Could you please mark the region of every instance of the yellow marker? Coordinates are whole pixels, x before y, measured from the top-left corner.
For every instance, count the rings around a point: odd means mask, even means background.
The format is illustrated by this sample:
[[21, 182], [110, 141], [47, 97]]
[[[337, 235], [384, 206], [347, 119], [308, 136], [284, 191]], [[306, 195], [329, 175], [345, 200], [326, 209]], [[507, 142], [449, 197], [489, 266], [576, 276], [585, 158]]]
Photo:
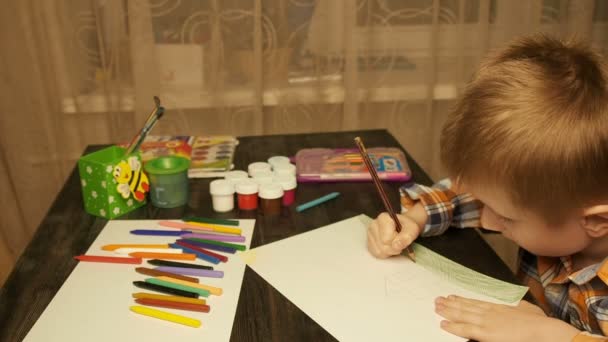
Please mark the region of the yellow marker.
[[177, 279], [166, 276], [158, 276], [157, 279], [173, 283], [206, 290], [210, 292], [211, 294], [220, 296], [223, 292], [224, 291], [220, 288], [211, 286], [197, 283], [190, 282]]
[[142, 306], [131, 306], [130, 310], [136, 313], [147, 316], [184, 325], [197, 328], [201, 326], [202, 324], [200, 320], [195, 319], [175, 314]]
[[155, 248], [166, 249], [170, 248], [168, 244], [109, 244], [111, 245], [106, 245], [102, 246], [102, 250], [111, 251], [113, 251], [120, 248]]
[[140, 299], [154, 299], [191, 304], [203, 305], [207, 304], [205, 299], [188, 298], [187, 297], [175, 296], [155, 294], [142, 292], [132, 293], [133, 298]]
[[224, 226], [209, 224], [189, 221], [185, 223], [189, 225], [189, 226], [198, 227], [209, 229], [210, 229], [217, 232], [224, 233], [239, 235], [241, 234], [241, 229], [239, 228], [235, 228]]

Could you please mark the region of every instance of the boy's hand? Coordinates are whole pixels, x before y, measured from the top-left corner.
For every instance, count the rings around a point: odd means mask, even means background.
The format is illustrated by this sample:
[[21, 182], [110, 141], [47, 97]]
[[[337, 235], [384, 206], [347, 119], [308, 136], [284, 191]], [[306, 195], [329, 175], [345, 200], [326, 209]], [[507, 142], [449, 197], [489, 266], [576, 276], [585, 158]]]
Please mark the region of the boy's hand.
[[401, 224], [402, 228], [401, 232], [397, 234], [395, 223], [388, 213], [382, 213], [369, 225], [367, 233], [367, 245], [368, 249], [372, 255], [378, 258], [385, 258], [399, 254], [417, 238], [420, 234], [421, 228], [413, 219], [406, 215], [396, 214]]
[[495, 341], [571, 341], [580, 331], [568, 324], [560, 320], [548, 317], [544, 313], [541, 308], [522, 300], [518, 306], [511, 306], [496, 304], [454, 296], [438, 297], [435, 302], [435, 311], [447, 320], [441, 322], [441, 328], [453, 334], [482, 342]]

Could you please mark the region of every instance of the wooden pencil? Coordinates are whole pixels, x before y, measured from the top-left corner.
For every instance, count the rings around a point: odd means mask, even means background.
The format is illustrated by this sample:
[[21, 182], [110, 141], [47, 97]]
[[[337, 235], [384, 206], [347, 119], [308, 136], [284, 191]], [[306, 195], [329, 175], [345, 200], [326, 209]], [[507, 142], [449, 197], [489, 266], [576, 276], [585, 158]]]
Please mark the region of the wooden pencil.
[[[387, 211], [395, 223], [396, 229], [397, 232], [401, 232], [402, 228], [401, 224], [392, 208], [392, 207], [384, 190], [382, 184], [374, 166], [360, 137], [356, 137], [355, 142], [368, 169], [372, 178], [374, 184], [380, 196]], [[413, 251], [409, 245], [406, 249], [408, 256], [411, 260], [415, 262], [415, 256]]]

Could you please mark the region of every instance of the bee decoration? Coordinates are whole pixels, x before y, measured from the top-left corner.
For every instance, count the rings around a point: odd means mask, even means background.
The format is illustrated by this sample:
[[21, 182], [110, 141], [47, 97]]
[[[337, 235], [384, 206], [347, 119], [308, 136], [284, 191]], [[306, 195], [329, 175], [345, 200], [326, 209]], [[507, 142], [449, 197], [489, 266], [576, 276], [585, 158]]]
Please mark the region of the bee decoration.
[[117, 182], [117, 191], [126, 199], [132, 194], [135, 199], [140, 202], [144, 200], [146, 194], [149, 190], [149, 181], [146, 175], [142, 170], [141, 163], [137, 157], [129, 157], [127, 161], [121, 160], [114, 168], [113, 176]]

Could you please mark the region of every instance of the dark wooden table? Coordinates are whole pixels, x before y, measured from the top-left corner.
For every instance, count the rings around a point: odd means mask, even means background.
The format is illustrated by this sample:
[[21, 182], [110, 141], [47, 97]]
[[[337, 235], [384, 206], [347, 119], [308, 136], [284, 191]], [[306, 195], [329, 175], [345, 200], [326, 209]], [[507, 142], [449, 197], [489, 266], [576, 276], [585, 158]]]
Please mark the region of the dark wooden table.
[[[108, 221], [89, 215], [84, 211], [78, 172], [75, 168], [4, 285], [0, 293], [0, 342], [21, 341], [26, 335], [78, 262], [71, 257], [85, 252]], [[149, 204], [124, 216], [119, 219], [176, 219], [188, 215], [223, 218], [257, 218], [251, 247], [256, 247], [298, 234], [363, 213], [374, 218], [384, 209], [372, 183], [348, 183], [300, 184], [297, 189], [297, 203], [302, 203], [333, 191], [339, 191], [342, 195], [337, 199], [301, 213], [295, 212], [294, 208], [285, 208], [280, 216], [270, 217], [236, 211], [219, 215], [212, 211], [207, 179], [194, 179], [190, 181], [191, 191], [189, 205], [172, 209], [158, 209]], [[233, 341], [334, 341], [334, 338], [248, 267], [245, 273], [231, 337]], [[361, 136], [368, 147], [401, 147], [395, 138], [384, 129], [367, 131], [251, 137], [241, 137], [234, 164], [236, 169], [245, 169], [250, 162], [265, 160], [272, 155], [294, 155], [299, 149], [317, 147], [354, 147], [353, 138]], [[422, 244], [457, 262], [499, 279], [515, 282], [513, 274], [475, 230], [450, 229], [445, 235], [419, 240]], [[415, 182], [431, 185], [431, 180], [408, 154]], [[385, 184], [393, 206], [398, 209], [398, 183]], [[85, 153], [98, 149], [103, 146], [90, 146]]]

